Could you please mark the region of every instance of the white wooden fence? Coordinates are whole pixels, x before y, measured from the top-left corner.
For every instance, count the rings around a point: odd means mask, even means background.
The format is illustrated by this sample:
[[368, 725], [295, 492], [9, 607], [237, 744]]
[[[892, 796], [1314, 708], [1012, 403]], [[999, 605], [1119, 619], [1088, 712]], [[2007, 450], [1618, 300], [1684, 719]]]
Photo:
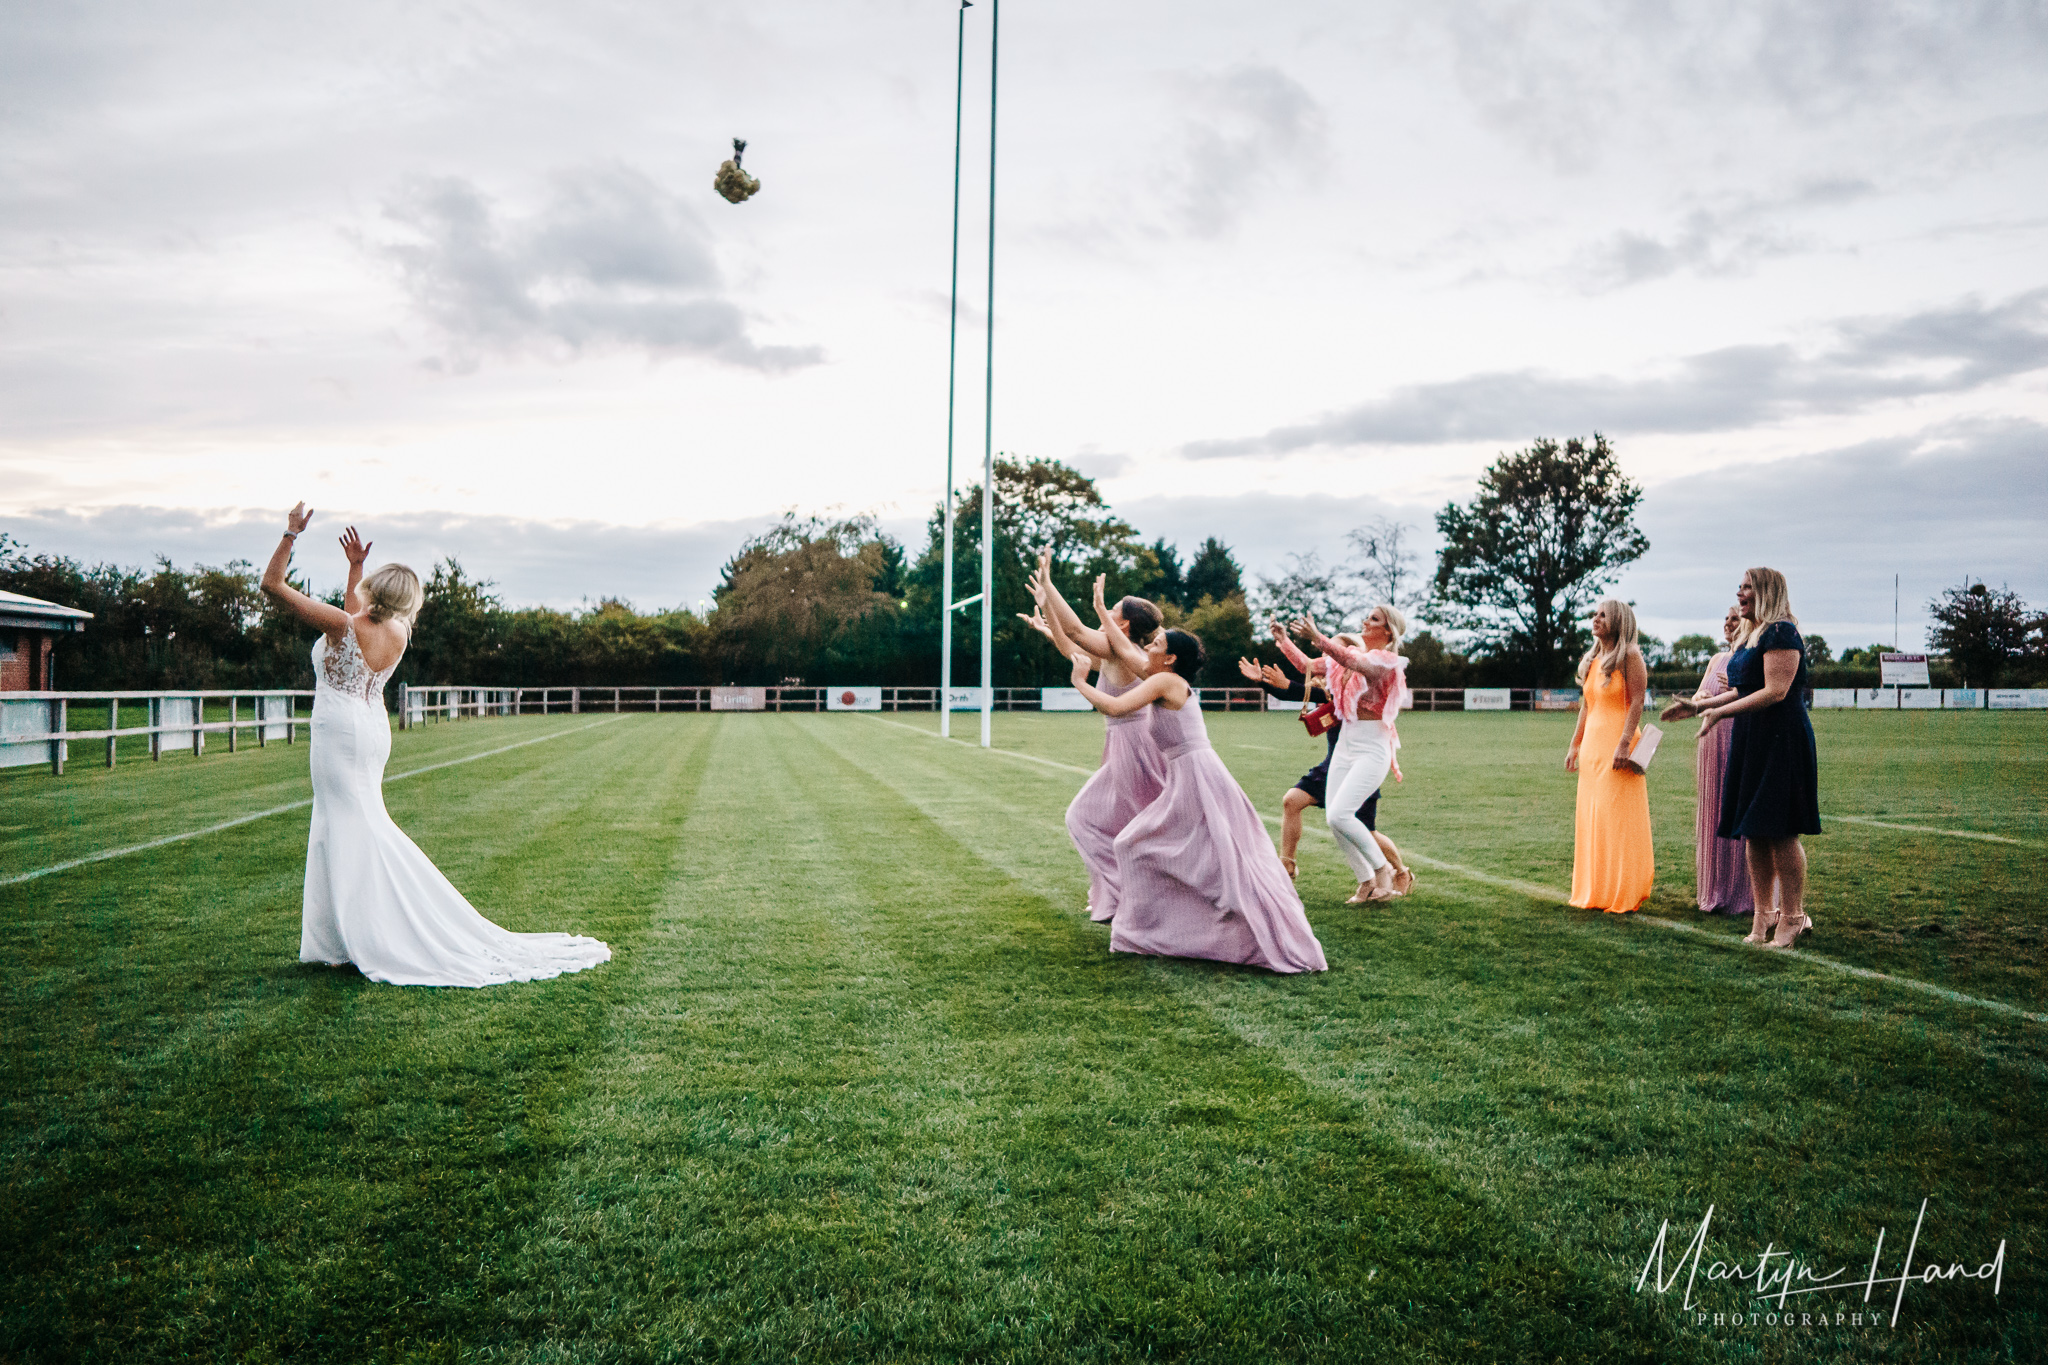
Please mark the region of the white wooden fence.
[[[160, 760], [164, 752], [188, 751], [199, 757], [207, 748], [207, 736], [225, 734], [228, 752], [235, 752], [243, 736], [252, 734], [260, 748], [273, 738], [294, 743], [297, 728], [309, 724], [310, 715], [300, 716], [297, 701], [315, 695], [309, 690], [272, 689], [232, 691], [15, 692], [0, 694], [0, 768], [48, 764], [54, 774], [62, 774], [72, 742], [104, 741], [106, 766], [114, 767], [121, 738], [148, 736], [150, 758]], [[105, 711], [106, 725], [80, 729], [70, 729], [74, 710]], [[123, 708], [136, 708], [144, 719], [141, 725], [122, 725]], [[208, 709], [227, 711], [225, 719], [207, 720]]]

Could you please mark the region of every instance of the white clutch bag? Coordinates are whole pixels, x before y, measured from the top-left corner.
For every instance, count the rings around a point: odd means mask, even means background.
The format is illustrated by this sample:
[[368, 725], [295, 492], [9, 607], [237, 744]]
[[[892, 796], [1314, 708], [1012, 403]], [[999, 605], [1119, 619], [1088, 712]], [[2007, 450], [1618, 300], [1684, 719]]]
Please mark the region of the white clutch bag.
[[1643, 725], [1640, 730], [1635, 744], [1629, 753], [1629, 763], [1635, 772], [1645, 773], [1661, 741], [1662, 731], [1653, 725]]

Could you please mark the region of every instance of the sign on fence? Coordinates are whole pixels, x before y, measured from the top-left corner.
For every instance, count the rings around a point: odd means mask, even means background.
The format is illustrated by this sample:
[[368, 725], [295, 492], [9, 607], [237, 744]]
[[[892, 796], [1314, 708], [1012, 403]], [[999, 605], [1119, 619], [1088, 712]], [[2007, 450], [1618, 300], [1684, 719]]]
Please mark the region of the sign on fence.
[[2004, 689], [1988, 691], [1988, 709], [2039, 709], [2048, 708], [2048, 689]]
[[1853, 709], [1857, 704], [1857, 690], [1852, 688], [1844, 689], [1834, 689], [1814, 689], [1810, 705], [1811, 709]]
[[766, 707], [766, 687], [712, 687], [710, 691], [710, 711], [764, 711]]
[[[194, 725], [199, 701], [195, 698], [162, 697], [152, 700], [150, 722], [154, 726], [178, 727]], [[171, 728], [158, 735], [158, 752], [172, 752], [184, 750], [198, 751], [199, 731], [191, 728]]]
[[1942, 689], [1942, 709], [1984, 709], [1984, 694], [1981, 689], [1965, 688], [1963, 689]]
[[1860, 709], [1890, 709], [1896, 707], [1896, 699], [1891, 690], [1881, 687], [1856, 689], [1856, 706]]
[[260, 732], [262, 740], [291, 738], [290, 727], [284, 719], [291, 714], [291, 698], [278, 696], [261, 696], [256, 699], [258, 718], [263, 722]]
[[1924, 687], [1906, 687], [1897, 689], [1898, 705], [1900, 709], [1941, 709], [1941, 690]]
[[1291, 700], [1268, 693], [1265, 704], [1267, 711], [1279, 711], [1298, 712], [1302, 707], [1302, 702], [1298, 700]]
[[983, 698], [989, 690], [978, 687], [956, 687], [947, 690], [947, 706], [950, 711], [980, 711], [983, 707]]
[[1468, 711], [1488, 710], [1495, 711], [1506, 711], [1511, 709], [1511, 688], [1465, 688], [1464, 693], [1464, 709]]
[[[1909, 687], [1927, 687], [1930, 683], [1927, 654], [1880, 653], [1880, 683], [1886, 686]], [[1909, 707], [1913, 703], [1903, 703]]]
[[[36, 700], [0, 701], [0, 735], [16, 736], [49, 734], [55, 727], [56, 702]], [[52, 751], [55, 744], [0, 744], [0, 767], [30, 766], [51, 764], [56, 759]]]
[[1538, 711], [1577, 711], [1581, 701], [1581, 689], [1535, 689], [1532, 694], [1532, 709]]
[[882, 690], [879, 686], [871, 687], [826, 688], [826, 710], [831, 711], [880, 711], [882, 707]]
[[1041, 711], [1077, 712], [1092, 711], [1094, 706], [1074, 687], [1049, 687], [1041, 689]]

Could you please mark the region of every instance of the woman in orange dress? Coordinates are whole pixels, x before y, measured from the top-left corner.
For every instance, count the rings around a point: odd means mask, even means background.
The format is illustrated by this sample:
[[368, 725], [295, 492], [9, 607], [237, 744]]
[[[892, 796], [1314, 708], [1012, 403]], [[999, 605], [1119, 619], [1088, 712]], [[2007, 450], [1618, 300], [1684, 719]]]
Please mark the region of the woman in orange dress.
[[1632, 608], [1616, 599], [1601, 601], [1590, 620], [1595, 642], [1579, 665], [1583, 702], [1564, 768], [1578, 773], [1571, 906], [1624, 913], [1638, 909], [1650, 895], [1654, 879], [1654, 854], [1645, 774], [1630, 761], [1647, 692], [1647, 667], [1637, 643], [1637, 628]]

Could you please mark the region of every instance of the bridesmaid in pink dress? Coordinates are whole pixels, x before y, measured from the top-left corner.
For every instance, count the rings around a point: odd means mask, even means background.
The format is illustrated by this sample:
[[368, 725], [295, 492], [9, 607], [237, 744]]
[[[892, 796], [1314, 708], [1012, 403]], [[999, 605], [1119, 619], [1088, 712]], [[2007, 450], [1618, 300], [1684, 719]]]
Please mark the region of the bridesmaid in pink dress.
[[[1754, 908], [1745, 841], [1719, 838], [1722, 788], [1733, 726], [1717, 726], [1700, 734], [1696, 754], [1696, 899], [1701, 912], [1750, 917]], [[1733, 644], [1712, 657], [1694, 701], [1728, 692], [1727, 667]], [[1724, 622], [1724, 640], [1731, 642], [1741, 632], [1743, 624], [1739, 607], [1731, 607]]]
[[[1098, 923], [1115, 917], [1122, 896], [1114, 840], [1133, 818], [1158, 797], [1166, 781], [1166, 766], [1143, 712], [1108, 717], [1102, 763], [1072, 802], [1066, 816], [1066, 827], [1090, 877], [1087, 912]], [[1103, 579], [1095, 583], [1096, 610], [1104, 626], [1099, 630], [1086, 629], [1051, 582], [1049, 551], [1044, 551], [1029, 587], [1040, 612], [1024, 620], [1052, 640], [1065, 658], [1080, 648], [1099, 664], [1103, 692], [1116, 697], [1139, 683], [1143, 673], [1143, 656], [1130, 637], [1142, 642], [1155, 638], [1161, 620], [1157, 607], [1142, 598], [1126, 597], [1113, 609], [1103, 599]]]
[[1114, 842], [1122, 879], [1120, 908], [1112, 928], [1111, 951], [1214, 960], [1261, 967], [1280, 973], [1327, 970], [1327, 962], [1261, 818], [1209, 743], [1200, 707], [1189, 682], [1204, 662], [1200, 641], [1190, 633], [1168, 629], [1147, 644], [1148, 674], [1135, 686], [1114, 695], [1088, 684], [1090, 661], [1086, 653], [1075, 652], [1074, 686], [1108, 716], [1148, 714], [1168, 766], [1164, 793], [1127, 825]]

